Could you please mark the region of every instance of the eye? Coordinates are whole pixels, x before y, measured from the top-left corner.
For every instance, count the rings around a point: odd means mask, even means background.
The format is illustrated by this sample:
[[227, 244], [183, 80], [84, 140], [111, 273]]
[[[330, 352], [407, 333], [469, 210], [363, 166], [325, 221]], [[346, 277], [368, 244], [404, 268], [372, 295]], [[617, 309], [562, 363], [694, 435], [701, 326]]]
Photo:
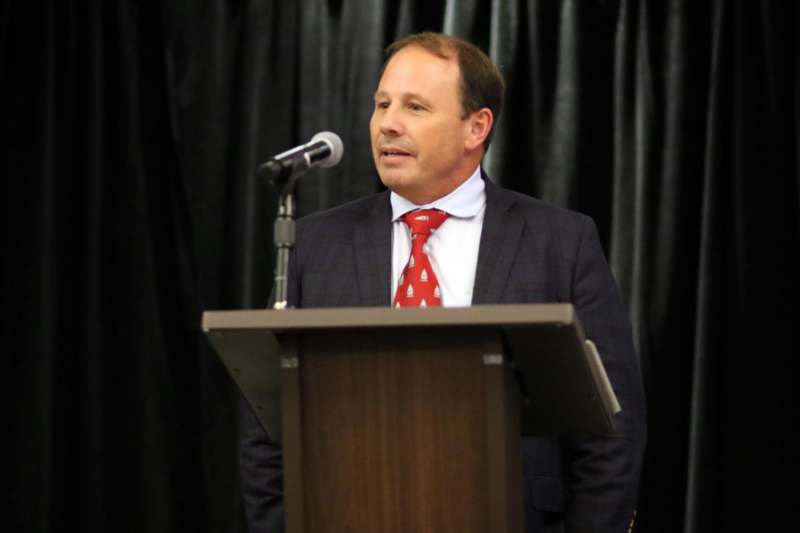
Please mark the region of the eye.
[[425, 107], [424, 106], [420, 104], [415, 102], [412, 102], [408, 104], [408, 108], [413, 111], [417, 112], [418, 111], [424, 111]]
[[383, 100], [381, 101], [376, 101], [375, 106], [376, 109], [384, 109], [388, 108], [390, 104], [388, 101]]

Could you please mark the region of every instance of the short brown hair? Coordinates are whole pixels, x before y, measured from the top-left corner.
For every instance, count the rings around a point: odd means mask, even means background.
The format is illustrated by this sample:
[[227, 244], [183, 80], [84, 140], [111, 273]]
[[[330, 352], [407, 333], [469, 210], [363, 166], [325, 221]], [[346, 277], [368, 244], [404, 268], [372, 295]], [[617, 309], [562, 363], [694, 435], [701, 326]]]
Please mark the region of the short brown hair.
[[[459, 67], [461, 79], [462, 118], [466, 118], [473, 113], [485, 107], [491, 109], [495, 124], [501, 111], [505, 87], [503, 78], [497, 67], [487, 55], [478, 47], [460, 38], [432, 32], [424, 32], [410, 35], [391, 43], [386, 49], [385, 60], [381, 70], [381, 74], [395, 53], [409, 46], [417, 46], [443, 59], [452, 59], [455, 54]], [[483, 147], [487, 150], [495, 129], [493, 125]]]

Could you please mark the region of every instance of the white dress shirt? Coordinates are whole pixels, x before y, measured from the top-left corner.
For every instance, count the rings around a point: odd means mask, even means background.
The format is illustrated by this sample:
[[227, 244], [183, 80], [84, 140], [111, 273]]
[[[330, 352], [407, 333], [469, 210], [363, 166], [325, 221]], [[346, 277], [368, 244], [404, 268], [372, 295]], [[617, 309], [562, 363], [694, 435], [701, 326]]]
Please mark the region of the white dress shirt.
[[426, 250], [442, 291], [442, 305], [446, 307], [471, 306], [480, 239], [486, 203], [485, 187], [479, 166], [466, 181], [448, 195], [428, 204], [417, 205], [393, 192], [390, 194], [393, 228], [391, 296], [393, 302], [400, 276], [408, 261], [411, 253], [411, 241], [410, 230], [400, 217], [406, 213], [418, 209], [438, 209], [446, 212], [450, 215], [429, 238], [426, 244]]

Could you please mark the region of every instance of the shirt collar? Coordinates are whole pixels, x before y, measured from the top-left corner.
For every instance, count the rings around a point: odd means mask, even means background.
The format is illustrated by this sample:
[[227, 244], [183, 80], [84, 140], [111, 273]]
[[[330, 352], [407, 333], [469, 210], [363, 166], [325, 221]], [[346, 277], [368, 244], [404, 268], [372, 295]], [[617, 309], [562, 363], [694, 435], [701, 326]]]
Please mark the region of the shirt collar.
[[470, 218], [478, 214], [485, 203], [485, 183], [481, 177], [480, 166], [478, 166], [469, 178], [457, 188], [445, 196], [427, 204], [417, 205], [392, 191], [390, 195], [390, 199], [392, 210], [392, 222], [396, 221], [406, 213], [418, 209], [438, 209], [446, 212], [451, 216], [459, 218]]

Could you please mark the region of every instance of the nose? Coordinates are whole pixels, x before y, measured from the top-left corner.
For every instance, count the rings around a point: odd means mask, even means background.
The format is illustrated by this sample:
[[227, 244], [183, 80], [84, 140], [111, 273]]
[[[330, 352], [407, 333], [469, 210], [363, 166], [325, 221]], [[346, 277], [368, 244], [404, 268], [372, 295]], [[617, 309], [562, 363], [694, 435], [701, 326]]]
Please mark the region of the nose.
[[386, 136], [399, 136], [403, 134], [404, 128], [401, 118], [394, 105], [390, 105], [389, 107], [378, 110], [378, 126], [381, 133]]

